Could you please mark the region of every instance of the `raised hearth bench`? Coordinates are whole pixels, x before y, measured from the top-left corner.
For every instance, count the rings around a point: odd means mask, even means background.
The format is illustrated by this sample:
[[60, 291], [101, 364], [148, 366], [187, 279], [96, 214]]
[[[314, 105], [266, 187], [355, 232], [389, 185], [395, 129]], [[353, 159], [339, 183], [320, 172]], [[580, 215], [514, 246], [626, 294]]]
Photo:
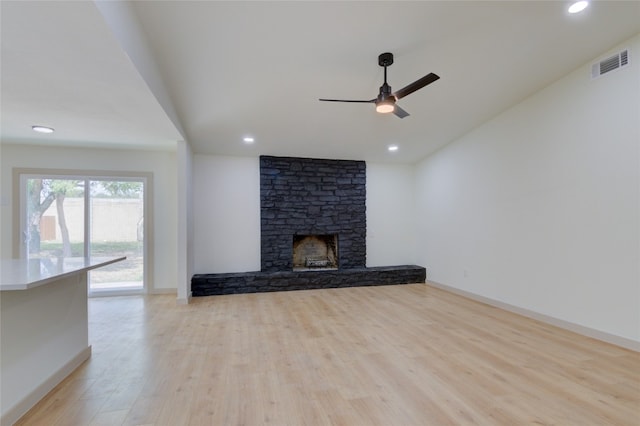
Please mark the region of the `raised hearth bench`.
[[87, 271], [120, 261], [126, 257], [74, 257], [70, 258], [24, 259], [1, 259], [0, 267], [0, 425], [11, 425], [84, 361], [90, 357], [91, 348], [88, 342]]
[[197, 274], [192, 277], [191, 289], [193, 296], [203, 296], [231, 294], [296, 290], [364, 286], [424, 283], [426, 279], [426, 268], [413, 265], [403, 265], [395, 266], [309, 271], [290, 271], [229, 273], [207, 274]]

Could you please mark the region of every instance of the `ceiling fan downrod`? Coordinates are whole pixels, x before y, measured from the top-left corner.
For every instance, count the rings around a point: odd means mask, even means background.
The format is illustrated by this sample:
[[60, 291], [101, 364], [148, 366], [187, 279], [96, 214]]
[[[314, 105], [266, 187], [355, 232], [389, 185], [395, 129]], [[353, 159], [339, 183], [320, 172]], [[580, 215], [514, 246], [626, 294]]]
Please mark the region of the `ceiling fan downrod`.
[[380, 93], [378, 99], [380, 101], [387, 99], [391, 94], [391, 86], [388, 85], [387, 80], [387, 67], [393, 64], [393, 54], [388, 52], [379, 55], [378, 61], [379, 65], [384, 68], [384, 80], [383, 84], [380, 88]]

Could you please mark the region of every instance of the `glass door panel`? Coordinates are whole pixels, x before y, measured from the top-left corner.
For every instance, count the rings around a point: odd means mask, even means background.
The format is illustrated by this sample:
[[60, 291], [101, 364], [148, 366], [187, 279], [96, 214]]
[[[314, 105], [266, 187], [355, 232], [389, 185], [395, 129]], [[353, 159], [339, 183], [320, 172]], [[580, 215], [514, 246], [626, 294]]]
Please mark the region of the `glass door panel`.
[[28, 258], [34, 258], [84, 256], [84, 180], [42, 178], [26, 178], [26, 221], [22, 231], [24, 249]]
[[127, 259], [90, 272], [89, 279], [89, 290], [91, 294], [103, 292], [141, 291], [144, 287], [144, 181], [91, 180], [89, 184], [90, 189], [89, 204], [89, 255], [94, 256], [126, 256]]

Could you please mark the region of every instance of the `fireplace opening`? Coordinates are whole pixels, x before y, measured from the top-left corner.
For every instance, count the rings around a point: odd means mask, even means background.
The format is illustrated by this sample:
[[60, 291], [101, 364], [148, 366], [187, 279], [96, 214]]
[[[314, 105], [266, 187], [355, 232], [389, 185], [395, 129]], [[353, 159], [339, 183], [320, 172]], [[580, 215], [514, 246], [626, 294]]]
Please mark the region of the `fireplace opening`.
[[293, 235], [293, 270], [299, 270], [338, 269], [338, 239], [336, 234], [326, 234], [322, 235]]

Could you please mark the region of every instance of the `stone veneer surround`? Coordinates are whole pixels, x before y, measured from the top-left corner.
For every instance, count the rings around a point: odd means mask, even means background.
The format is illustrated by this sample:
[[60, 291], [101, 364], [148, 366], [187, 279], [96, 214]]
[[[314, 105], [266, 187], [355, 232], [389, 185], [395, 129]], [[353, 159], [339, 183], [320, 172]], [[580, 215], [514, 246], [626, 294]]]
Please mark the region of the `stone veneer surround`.
[[260, 156], [261, 251], [261, 270], [265, 272], [288, 271], [293, 269], [292, 241], [294, 235], [338, 234], [338, 269], [362, 268], [366, 266], [366, 165], [364, 161], [358, 161]]

